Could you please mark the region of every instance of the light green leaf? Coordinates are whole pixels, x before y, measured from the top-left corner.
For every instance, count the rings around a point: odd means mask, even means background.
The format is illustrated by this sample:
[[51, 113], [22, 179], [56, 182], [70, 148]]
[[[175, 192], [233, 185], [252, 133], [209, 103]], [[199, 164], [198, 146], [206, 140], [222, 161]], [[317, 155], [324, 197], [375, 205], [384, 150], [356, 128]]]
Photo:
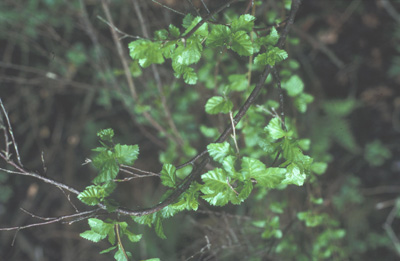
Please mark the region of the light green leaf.
[[180, 34], [179, 28], [178, 28], [175, 26], [171, 24], [169, 26], [169, 31], [170, 35], [174, 38], [178, 38]]
[[325, 173], [326, 170], [328, 166], [327, 163], [323, 162], [314, 162], [313, 164], [312, 162], [311, 169], [312, 171], [317, 174], [320, 175], [324, 173]]
[[287, 167], [287, 171], [285, 177], [285, 178], [282, 182], [282, 184], [293, 184], [298, 186], [302, 186], [303, 185], [306, 178], [306, 175], [300, 171], [300, 169], [296, 164], [292, 163]]
[[233, 51], [237, 52], [239, 55], [244, 56], [249, 56], [253, 53], [253, 49], [251, 40], [249, 36], [246, 32], [242, 31], [238, 31], [232, 35], [231, 46]]
[[290, 77], [289, 80], [282, 84], [282, 87], [287, 90], [289, 96], [293, 97], [298, 95], [302, 92], [304, 88], [304, 84], [300, 77], [298, 75], [294, 75]]
[[255, 17], [249, 14], [244, 14], [246, 15], [241, 15], [239, 18], [232, 20], [231, 27], [232, 32], [235, 32], [243, 30], [243, 31], [250, 32], [253, 30]]
[[271, 30], [270, 34], [267, 36], [261, 37], [256, 39], [256, 44], [261, 45], [267, 46], [276, 45], [279, 39], [279, 36], [277, 30], [273, 27]]
[[236, 172], [235, 167], [235, 162], [237, 159], [237, 157], [231, 155], [227, 155], [229, 156], [224, 157], [222, 161], [222, 163], [224, 170], [228, 172], [231, 175], [229, 176], [241, 178], [242, 177], [241, 174]]
[[276, 140], [285, 137], [287, 134], [287, 132], [282, 129], [282, 127], [281, 122], [279, 118], [272, 118], [269, 123], [265, 128], [266, 131], [268, 131], [271, 137], [272, 138]]
[[[124, 252], [121, 247], [118, 246], [118, 250], [114, 255], [114, 259], [117, 261], [128, 261], [124, 253]], [[128, 254], [128, 252], [125, 253]]]
[[155, 221], [155, 231], [158, 236], [163, 239], [166, 239], [166, 237], [163, 231], [162, 219], [161, 218], [158, 214]]
[[129, 45], [130, 55], [134, 60], [138, 60], [140, 65], [144, 68], [148, 67], [152, 64], [162, 64], [164, 61], [164, 57], [163, 59], [161, 44], [157, 42], [153, 42], [149, 40], [145, 40], [141, 39], [142, 40], [137, 40], [130, 43]]
[[117, 248], [117, 246], [113, 246], [100, 252], [100, 254], [102, 254], [110, 252], [115, 249]]
[[92, 163], [100, 172], [97, 177], [93, 180], [93, 183], [97, 184], [115, 179], [119, 171], [119, 167], [114, 157], [114, 154], [109, 150], [100, 153], [93, 158]]
[[107, 235], [102, 235], [91, 230], [89, 230], [79, 234], [81, 237], [91, 241], [94, 242], [98, 242], [103, 239], [106, 238]]
[[209, 47], [218, 47], [226, 45], [229, 45], [230, 41], [231, 31], [228, 26], [222, 25], [215, 25], [214, 27], [213, 25], [211, 32], [208, 37], [206, 41], [206, 45]]
[[103, 197], [103, 193], [101, 193], [101, 186], [98, 186], [92, 185], [87, 187], [86, 188], [86, 189], [77, 196], [79, 200], [88, 205], [91, 206], [97, 205]]
[[218, 162], [221, 163], [223, 162], [224, 158], [231, 154], [232, 151], [230, 146], [228, 142], [224, 141], [226, 142], [218, 143], [212, 143], [207, 146], [207, 148], [208, 152], [213, 159]]
[[104, 129], [100, 130], [97, 134], [98, 138], [99, 136], [101, 140], [104, 141], [112, 142], [112, 139], [114, 135], [114, 133], [113, 129], [109, 128], [108, 129]]
[[314, 98], [312, 95], [305, 93], [301, 93], [299, 96], [295, 97], [294, 104], [298, 111], [302, 113], [305, 113], [307, 109], [307, 105], [312, 102], [313, 102]]
[[285, 168], [275, 168], [271, 167], [266, 169], [266, 171], [258, 173], [258, 175], [253, 177], [257, 181], [259, 185], [270, 188], [275, 188], [282, 183], [282, 182], [285, 178], [286, 170]]
[[184, 17], [182, 25], [184, 28], [188, 28], [191, 25], [194, 18], [190, 13], [188, 14]]
[[205, 111], [209, 114], [228, 113], [232, 110], [233, 106], [233, 103], [229, 100], [225, 99], [224, 97], [218, 96], [214, 96], [208, 100], [205, 106]]
[[260, 54], [259, 55], [255, 57], [254, 62], [256, 65], [260, 65], [264, 66], [266, 65], [275, 66], [275, 64], [282, 61], [288, 57], [288, 55], [285, 50], [280, 49], [277, 47], [270, 47], [267, 52]]
[[154, 36], [155, 40], [166, 40], [168, 37], [168, 31], [164, 29], [160, 30], [158, 30], [154, 32], [155, 38]]
[[[194, 35], [198, 35], [203, 37], [207, 37], [208, 35], [208, 25], [207, 23], [203, 23], [194, 33]], [[188, 33], [202, 20], [201, 17], [196, 17], [196, 19], [195, 17], [188, 28], [187, 26], [187, 28], [183, 35], [185, 35]], [[189, 39], [191, 38], [190, 36]]]
[[133, 233], [128, 230], [125, 230], [124, 233], [128, 238], [131, 242], [136, 243], [134, 242], [139, 242], [141, 240], [142, 236], [142, 234], [139, 234], [137, 235]]
[[115, 150], [115, 157], [119, 164], [132, 165], [133, 165], [139, 153], [139, 149], [138, 145], [124, 145], [116, 144], [114, 148]]
[[229, 89], [233, 91], [243, 91], [247, 89], [248, 85], [248, 81], [247, 74], [232, 74], [228, 76], [228, 79], [230, 83], [229, 85]]
[[201, 53], [203, 49], [203, 47], [199, 39], [190, 37], [186, 42], [186, 46], [185, 47], [182, 43], [177, 47], [172, 56], [173, 61], [179, 64], [186, 65], [190, 65], [199, 61], [201, 57]]
[[183, 78], [185, 83], [192, 85], [196, 84], [198, 79], [197, 73], [196, 73], [192, 67], [186, 67], [183, 73]]
[[161, 181], [164, 186], [167, 186], [173, 188], [176, 186], [176, 167], [171, 164], [164, 164], [161, 173]]
[[258, 179], [256, 178], [266, 172], [266, 168], [264, 164], [260, 160], [252, 158], [247, 157], [243, 157], [242, 159], [241, 168], [241, 173], [243, 177], [243, 180], [250, 180], [250, 178], [253, 178]]

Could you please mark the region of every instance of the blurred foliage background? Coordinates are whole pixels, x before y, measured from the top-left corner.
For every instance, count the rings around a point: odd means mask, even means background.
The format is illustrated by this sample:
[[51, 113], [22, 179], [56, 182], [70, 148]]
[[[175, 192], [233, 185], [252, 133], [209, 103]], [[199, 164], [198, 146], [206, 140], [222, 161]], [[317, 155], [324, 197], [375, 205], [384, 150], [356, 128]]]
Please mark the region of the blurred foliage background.
[[[226, 207], [221, 211], [203, 205], [197, 213], [186, 213], [165, 222], [166, 240], [158, 239], [152, 231], [137, 228], [147, 238], [132, 250], [138, 258], [159, 256], [162, 260], [276, 260], [394, 260], [400, 257], [399, 228], [400, 154], [400, 0], [363, 1], [359, 0], [303, 0], [286, 48], [290, 58], [298, 62], [297, 71], [305, 83], [305, 90], [314, 96], [314, 101], [304, 115], [300, 115], [287, 103], [288, 114], [295, 119], [301, 136], [310, 138], [312, 145], [309, 152], [316, 160], [330, 163], [327, 171], [313, 183], [297, 188], [290, 188], [281, 193], [272, 191], [265, 195], [255, 195], [254, 199], [239, 207]], [[182, 163], [201, 150], [214, 138], [211, 126], [222, 127], [223, 119], [206, 117], [203, 106], [212, 90], [204, 88], [207, 79], [201, 79], [197, 86], [189, 86], [174, 78], [169, 67], [159, 66], [157, 76], [150, 70], [143, 70], [128, 57], [128, 42], [172, 24], [181, 24], [182, 16], [151, 1], [112, 0], [104, 7], [99, 0], [2, 0], [0, 6], [0, 95], [9, 113], [23, 162], [26, 167], [82, 190], [94, 176], [94, 168], [83, 164], [97, 145], [96, 131], [111, 126], [122, 143], [139, 144], [141, 153], [135, 167], [158, 172], [162, 162]], [[87, 228], [86, 221], [72, 224], [55, 224], [19, 231], [13, 244], [15, 231], [0, 232], [0, 256], [5, 260], [110, 260], [112, 257], [97, 254], [108, 245], [94, 244], [79, 237], [79, 233]], [[5, 227], [19, 226], [39, 221], [20, 209], [21, 207], [43, 218], [70, 214], [75, 211], [61, 190], [33, 179], [0, 173], [0, 226]], [[121, 185], [117, 198], [132, 208], [154, 204], [162, 193], [158, 179], [150, 178]], [[255, 16], [267, 24], [282, 18], [284, 5], [291, 1], [272, 0], [258, 5]], [[160, 2], [185, 14], [206, 14], [201, 1], [166, 0]], [[110, 11], [114, 25], [119, 31], [123, 54], [118, 49], [106, 21], [106, 10]], [[125, 57], [139, 95], [137, 99], [133, 98], [120, 56]], [[244, 13], [249, 1], [232, 4], [221, 16]], [[167, 123], [163, 108], [167, 102], [177, 129]], [[211, 11], [224, 1], [204, 1]], [[239, 62], [228, 63], [234, 70], [243, 71]], [[315, 221], [316, 227], [306, 225], [299, 220]], [[258, 221], [262, 216], [265, 220], [252, 226], [247, 221]], [[135, 8], [140, 8], [143, 18], [136, 16]], [[146, 27], [141, 26], [139, 19], [143, 19]]]

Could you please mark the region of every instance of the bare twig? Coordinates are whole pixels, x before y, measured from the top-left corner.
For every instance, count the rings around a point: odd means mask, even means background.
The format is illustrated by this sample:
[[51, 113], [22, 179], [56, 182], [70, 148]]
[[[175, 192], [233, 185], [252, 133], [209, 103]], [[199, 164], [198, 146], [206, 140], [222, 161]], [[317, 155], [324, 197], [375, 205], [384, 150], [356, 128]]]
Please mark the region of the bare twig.
[[12, 142], [13, 144], [17, 159], [18, 163], [20, 167], [23, 167], [23, 164], [22, 164], [18, 148], [17, 143], [16, 143], [12, 128], [8, 115], [1, 99], [0, 97], [0, 104], [3, 114], [6, 119], [6, 120], [8, 127], [8, 131], [11, 137]]
[[111, 24], [103, 18], [102, 17], [98, 15], [97, 18], [101, 21], [105, 23], [109, 26], [113, 28], [115, 31], [122, 35], [123, 36], [117, 39], [120, 40], [127, 38], [141, 39], [145, 39], [145, 37], [136, 36], [128, 34], [117, 28], [115, 25]]
[[273, 75], [277, 85], [278, 85], [280, 100], [281, 114], [280, 116], [282, 129], [287, 131], [286, 125], [285, 122], [284, 102], [283, 89], [282, 91], [281, 82], [279, 76], [275, 67], [273, 67], [272, 70]]
[[161, 6], [167, 9], [180, 15], [185, 16], [185, 14], [172, 8], [165, 5], [155, 0], [152, 0], [152, 2], [153, 2], [160, 5]]
[[0, 231], [8, 231], [17, 230], [17, 232], [24, 229], [34, 227], [46, 225], [59, 222], [68, 219], [76, 218], [80, 218], [84, 217], [85, 220], [100, 210], [102, 209], [98, 208], [97, 209], [83, 212], [80, 212], [75, 214], [62, 216], [55, 218], [45, 218], [39, 217], [28, 212], [24, 210], [23, 211], [33, 217], [44, 220], [46, 221], [42, 222], [31, 224], [24, 226], [2, 228], [0, 228]]

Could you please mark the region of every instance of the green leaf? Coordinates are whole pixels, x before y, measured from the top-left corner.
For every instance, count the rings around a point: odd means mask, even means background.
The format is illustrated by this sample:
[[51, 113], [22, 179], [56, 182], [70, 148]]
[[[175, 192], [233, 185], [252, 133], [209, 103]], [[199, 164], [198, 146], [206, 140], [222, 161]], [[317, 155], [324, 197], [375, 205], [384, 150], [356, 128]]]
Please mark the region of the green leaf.
[[384, 164], [384, 162], [392, 157], [392, 154], [390, 150], [379, 140], [374, 140], [366, 145], [364, 155], [365, 160], [372, 166], [378, 167]]
[[180, 33], [179, 28], [178, 28], [175, 26], [171, 24], [169, 26], [169, 31], [170, 35], [174, 38], [178, 38], [180, 35]]
[[99, 219], [94, 218], [90, 218], [89, 220], [88, 218], [88, 223], [91, 229], [91, 230], [81, 233], [80, 236], [84, 238], [94, 242], [98, 242], [103, 239], [106, 238], [109, 233], [114, 233], [113, 224], [110, 224], [103, 221]]
[[99, 190], [101, 190], [101, 186], [100, 186], [93, 185], [89, 186], [77, 196], [79, 200], [86, 204], [87, 205], [92, 206], [96, 205], [100, 202], [103, 197], [103, 193]]
[[269, 123], [265, 128], [266, 131], [268, 131], [271, 137], [272, 138], [276, 140], [285, 137], [287, 134], [287, 132], [282, 129], [282, 127], [281, 122], [279, 118], [272, 118]]
[[163, 239], [166, 239], [166, 237], [163, 231], [162, 220], [160, 216], [158, 214], [155, 221], [155, 231], [158, 236]]
[[[207, 23], [203, 23], [194, 33], [194, 35], [198, 35], [203, 37], [207, 37], [208, 35], [208, 25]], [[202, 20], [201, 17], [197, 17], [195, 18], [194, 18], [189, 27], [188, 26], [186, 30], [184, 33], [185, 36], [188, 33]], [[190, 36], [189, 39], [191, 38]]]
[[307, 109], [307, 105], [312, 102], [313, 102], [314, 98], [312, 95], [305, 93], [301, 93], [299, 96], [295, 97], [294, 104], [298, 111], [302, 113], [305, 113]]
[[224, 170], [228, 172], [231, 175], [229, 176], [240, 178], [238, 179], [244, 180], [241, 174], [236, 172], [235, 167], [235, 162], [237, 159], [237, 157], [230, 155], [228, 155], [222, 159], [222, 163]]
[[183, 73], [183, 78], [185, 83], [192, 85], [196, 84], [198, 79], [197, 73], [194, 70], [194, 69], [190, 67], [186, 67]]
[[230, 41], [231, 31], [228, 26], [222, 25], [215, 25], [214, 27], [213, 25], [211, 32], [208, 37], [206, 41], [206, 45], [209, 47], [218, 47], [226, 45], [229, 45]]
[[277, 168], [271, 167], [266, 169], [266, 171], [258, 173], [259, 174], [253, 177], [257, 182], [259, 185], [270, 188], [275, 188], [282, 183], [282, 182], [285, 178], [286, 170], [285, 168]]
[[124, 233], [128, 238], [131, 242], [136, 243], [134, 242], [139, 242], [141, 240], [142, 236], [142, 234], [139, 234], [137, 235], [133, 233], [128, 230], [125, 230]]
[[112, 139], [114, 135], [114, 133], [113, 129], [109, 128], [108, 129], [104, 129], [100, 130], [97, 134], [98, 138], [99, 136], [101, 140], [104, 141], [112, 142]]
[[129, 45], [130, 55], [134, 60], [138, 60], [140, 65], [144, 68], [148, 67], [152, 64], [160, 64], [164, 63], [164, 59], [162, 53], [161, 43], [157, 42], [153, 42], [149, 40], [140, 39], [132, 42]]
[[218, 143], [212, 143], [207, 146], [207, 148], [208, 152], [213, 159], [218, 162], [221, 163], [223, 162], [224, 158], [231, 154], [231, 148], [228, 142], [224, 141], [226, 142]]
[[256, 44], [261, 45], [267, 46], [271, 46], [276, 45], [279, 39], [279, 36], [277, 30], [273, 27], [271, 30], [270, 34], [268, 36], [262, 37], [256, 39]]
[[249, 56], [254, 53], [253, 52], [253, 46], [251, 40], [249, 36], [246, 32], [242, 31], [238, 31], [232, 35], [231, 41], [231, 45], [232, 49], [240, 55], [243, 56]]
[[179, 64], [186, 65], [190, 65], [196, 63], [200, 60], [203, 47], [200, 40], [198, 38], [194, 38], [190, 37], [186, 42], [186, 45], [181, 44], [177, 47], [172, 56], [173, 61]]
[[243, 180], [250, 180], [250, 178], [253, 178], [258, 179], [256, 178], [266, 172], [266, 166], [262, 162], [257, 159], [247, 157], [243, 157], [242, 159], [241, 168], [241, 173], [243, 176]]
[[184, 28], [188, 28], [191, 25], [194, 18], [190, 13], [188, 14], [184, 17], [182, 25]]
[[176, 203], [172, 205], [173, 208], [179, 210], [179, 211], [188, 210], [197, 210], [199, 205], [198, 198], [200, 191], [201, 186], [198, 182], [193, 182], [187, 191], [181, 195], [180, 200]]
[[133, 165], [139, 153], [139, 149], [138, 145], [124, 145], [116, 144], [114, 148], [115, 152], [115, 159], [119, 161], [117, 162], [120, 164], [130, 165]]
[[235, 196], [233, 191], [230, 187], [228, 183], [227, 174], [223, 169], [217, 168], [204, 174], [201, 177], [205, 184], [201, 189], [202, 194], [205, 194], [201, 197], [212, 205], [218, 206], [222, 206], [227, 204], [232, 196]]
[[307, 227], [314, 227], [319, 226], [325, 223], [330, 219], [328, 215], [325, 213], [320, 214], [316, 213], [314, 213], [311, 211], [307, 211], [305, 212], [301, 212], [297, 213], [297, 218], [302, 221], [304, 221]]
[[150, 228], [155, 219], [155, 215], [156, 213], [153, 214], [150, 214], [142, 216], [131, 216], [132, 220], [137, 223], [140, 224], [144, 225], [148, 225]]
[[229, 100], [225, 99], [224, 97], [218, 96], [214, 96], [208, 100], [205, 106], [205, 111], [209, 114], [228, 113], [232, 110], [233, 106], [233, 103]]
[[251, 15], [247, 14], [243, 15], [242, 14], [239, 18], [232, 20], [231, 27], [232, 32], [235, 32], [243, 30], [243, 31], [250, 32], [253, 30], [255, 17]]
[[94, 242], [98, 242], [103, 239], [106, 238], [107, 235], [102, 235], [98, 233], [91, 230], [89, 230], [79, 234], [81, 237], [91, 241]]
[[176, 167], [170, 164], [164, 164], [161, 173], [161, 181], [163, 185], [169, 187], [174, 188], [176, 185]]
[[337, 116], [344, 117], [350, 114], [356, 108], [360, 105], [359, 104], [356, 100], [352, 99], [347, 99], [345, 100], [334, 100], [326, 101], [323, 103], [323, 107], [324, 111], [328, 114]]
[[290, 77], [289, 80], [284, 83], [282, 87], [287, 90], [289, 96], [293, 97], [298, 95], [303, 92], [304, 86], [304, 84], [300, 77], [298, 75], [294, 75]]
[[306, 174], [302, 173], [298, 165], [292, 163], [287, 167], [287, 171], [285, 177], [285, 178], [282, 182], [282, 184], [293, 184], [298, 186], [302, 186], [303, 185], [306, 178]]
[[119, 171], [119, 167], [117, 163], [113, 153], [111, 150], [107, 150], [100, 153], [93, 158], [92, 163], [100, 172], [97, 177], [93, 180], [93, 183], [97, 184], [115, 179]]
[[325, 173], [326, 170], [328, 166], [327, 163], [323, 162], [314, 162], [313, 164], [312, 162], [311, 169], [312, 171], [317, 174], [320, 175], [324, 173]]
[[233, 91], [243, 91], [247, 89], [248, 85], [248, 75], [247, 73], [245, 74], [232, 74], [228, 76], [228, 79], [230, 83], [229, 85], [229, 89]]
[[125, 253], [126, 253], [127, 256], [130, 257], [132, 256], [130, 252], [126, 252], [124, 253], [123, 249], [119, 246], [118, 247], [118, 251], [115, 253], [114, 258], [117, 261], [130, 261], [126, 258]]
[[254, 63], [257, 65], [265, 66], [266, 65], [275, 66], [275, 64], [284, 60], [288, 57], [288, 55], [285, 50], [280, 49], [277, 47], [272, 47], [267, 50], [267, 52], [260, 54], [254, 58]]
[[154, 36], [155, 40], [166, 40], [168, 37], [168, 31], [164, 29], [160, 30], [158, 30], [154, 32], [155, 38]]
[[113, 246], [100, 252], [100, 254], [102, 254], [110, 252], [115, 249], [117, 248], [117, 246]]

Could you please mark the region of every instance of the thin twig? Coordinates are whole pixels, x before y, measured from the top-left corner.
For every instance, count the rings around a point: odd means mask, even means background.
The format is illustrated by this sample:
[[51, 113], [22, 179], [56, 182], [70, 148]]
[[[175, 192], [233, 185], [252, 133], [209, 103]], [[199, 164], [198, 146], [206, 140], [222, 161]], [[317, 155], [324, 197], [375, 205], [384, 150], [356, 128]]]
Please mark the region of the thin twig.
[[[83, 217], [87, 218], [101, 209], [97, 208], [97, 209], [83, 212], [78, 213], [70, 215], [61, 216], [56, 218], [50, 218], [43, 222], [35, 223], [24, 226], [2, 228], [0, 228], [0, 231], [8, 231], [17, 230], [17, 231], [28, 228], [40, 226], [50, 224], [59, 222], [66, 219], [76, 218], [79, 217], [79, 218]], [[27, 212], [29, 215], [33, 215], [31, 213]], [[35, 216], [33, 217], [38, 217], [36, 216]], [[44, 219], [42, 218], [41, 218], [39, 219]]]
[[115, 25], [111, 24], [103, 18], [101, 16], [97, 15], [97, 18], [108, 25], [109, 26], [113, 28], [114, 30], [124, 36], [121, 37], [117, 39], [121, 40], [126, 38], [143, 39], [147, 39], [144, 37], [136, 36], [128, 34], [117, 28]]
[[275, 67], [273, 67], [272, 70], [273, 76], [278, 87], [279, 91], [280, 102], [281, 112], [280, 118], [281, 120], [281, 125], [283, 130], [287, 131], [287, 128], [285, 123], [285, 119], [284, 102], [284, 98], [283, 91], [281, 86], [281, 82], [279, 76]]
[[152, 2], [153, 2], [160, 5], [161, 6], [167, 9], [180, 15], [185, 16], [185, 14], [172, 8], [165, 5], [155, 0], [152, 0]]
[[17, 160], [19, 164], [20, 167], [23, 167], [20, 156], [17, 144], [15, 140], [12, 128], [8, 115], [4, 106], [1, 97], [0, 100], [0, 105], [2, 109], [4, 116], [5, 116], [8, 127], [8, 131], [11, 137], [14, 148], [16, 154]]

